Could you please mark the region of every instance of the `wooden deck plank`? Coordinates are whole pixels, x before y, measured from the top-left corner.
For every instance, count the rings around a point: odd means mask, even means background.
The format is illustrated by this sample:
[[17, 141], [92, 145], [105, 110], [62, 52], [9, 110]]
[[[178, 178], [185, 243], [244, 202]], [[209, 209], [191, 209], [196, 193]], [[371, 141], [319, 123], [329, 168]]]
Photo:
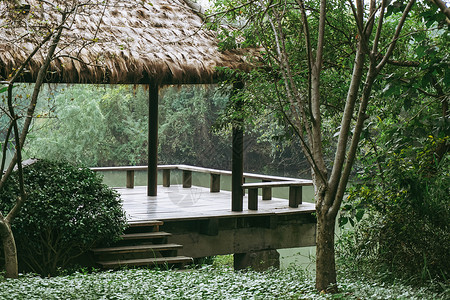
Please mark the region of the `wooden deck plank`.
[[119, 268], [125, 266], [133, 266], [158, 265], [168, 263], [168, 264], [187, 263], [191, 263], [193, 262], [191, 257], [181, 256], [174, 257], [164, 257], [158, 258], [136, 259], [123, 260], [107, 261], [99, 261], [98, 264], [105, 268]]
[[311, 185], [309, 181], [303, 181], [297, 180], [295, 181], [281, 181], [271, 182], [251, 183], [245, 183], [241, 186], [246, 189], [256, 188], [273, 187], [278, 187], [299, 186], [307, 186]]
[[[169, 187], [158, 186], [158, 196], [146, 196], [147, 189], [145, 186], [138, 186], [133, 189], [121, 188], [117, 189], [123, 200], [123, 207], [126, 213], [129, 222], [141, 222], [151, 220], [161, 220], [159, 221], [172, 220], [214, 218], [260, 215], [273, 215], [299, 213], [311, 213], [315, 212], [315, 204], [304, 202], [297, 208], [290, 208], [288, 199], [273, 198], [271, 201], [263, 201], [258, 197], [259, 204], [257, 210], [249, 210], [245, 209], [241, 212], [231, 212], [231, 192], [225, 191], [221, 191], [217, 193], [210, 193], [209, 188], [193, 186], [192, 188], [184, 188], [180, 185], [172, 185]], [[248, 196], [244, 196], [244, 208], [248, 200]]]
[[125, 246], [121, 246], [102, 248], [97, 248], [90, 250], [92, 251], [96, 254], [105, 253], [128, 253], [132, 252], [153, 251], [157, 251], [172, 250], [180, 248], [182, 248], [182, 245], [176, 244], [153, 244], [151, 245], [139, 245]]
[[159, 231], [157, 232], [153, 232], [133, 233], [128, 233], [121, 236], [122, 240], [128, 240], [147, 239], [154, 239], [163, 238], [171, 236], [171, 234], [166, 232]]

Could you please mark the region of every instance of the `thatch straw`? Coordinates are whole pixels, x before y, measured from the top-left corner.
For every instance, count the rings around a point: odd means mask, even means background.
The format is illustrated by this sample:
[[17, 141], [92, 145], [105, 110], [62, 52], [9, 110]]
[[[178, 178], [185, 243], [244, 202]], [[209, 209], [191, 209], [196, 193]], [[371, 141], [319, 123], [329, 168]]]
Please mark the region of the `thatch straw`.
[[[23, 12], [16, 9], [17, 5], [12, 1], [0, 1], [0, 80], [5, 80], [18, 65], [25, 60], [28, 54], [43, 37], [35, 32], [46, 32], [46, 28], [53, 28], [61, 18], [61, 14], [56, 11], [54, 5], [59, 4], [63, 8], [69, 4], [84, 2], [88, 5], [81, 6], [67, 24], [69, 28], [64, 31], [64, 35], [58, 47], [57, 56], [53, 61], [47, 78], [47, 82], [86, 83], [128, 83], [135, 84], [153, 81], [170, 84], [183, 83], [211, 83], [219, 76], [215, 67], [227, 67], [235, 69], [248, 69], [249, 65], [243, 51], [235, 51], [219, 52], [216, 38], [213, 33], [205, 29], [199, 15], [182, 0], [159, 0], [143, 1], [119, 0], [49, 1], [27, 0], [31, 10]], [[33, 82], [44, 57], [46, 47], [33, 58], [29, 66], [27, 75], [23, 77], [23, 81]]]

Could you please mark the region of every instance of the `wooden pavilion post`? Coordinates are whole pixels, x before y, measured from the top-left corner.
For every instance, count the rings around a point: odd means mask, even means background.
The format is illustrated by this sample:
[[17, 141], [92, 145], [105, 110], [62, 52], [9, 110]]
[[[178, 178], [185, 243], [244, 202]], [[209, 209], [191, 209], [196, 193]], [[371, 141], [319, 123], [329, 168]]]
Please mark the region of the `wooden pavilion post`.
[[[233, 126], [232, 149], [232, 211], [243, 211], [243, 190], [242, 186], [243, 180], [243, 135], [242, 120], [236, 120], [238, 124]], [[237, 90], [243, 88], [243, 82], [240, 81], [233, 84], [233, 94], [237, 92]], [[240, 109], [242, 105], [239, 101], [236, 105], [236, 109]]]
[[242, 187], [243, 177], [243, 132], [242, 128], [235, 127], [233, 128], [232, 163], [232, 211], [243, 211], [243, 191]]
[[157, 196], [157, 174], [158, 142], [158, 100], [159, 86], [153, 82], [149, 84], [149, 112], [148, 116], [149, 120], [148, 127], [148, 183], [147, 196]]

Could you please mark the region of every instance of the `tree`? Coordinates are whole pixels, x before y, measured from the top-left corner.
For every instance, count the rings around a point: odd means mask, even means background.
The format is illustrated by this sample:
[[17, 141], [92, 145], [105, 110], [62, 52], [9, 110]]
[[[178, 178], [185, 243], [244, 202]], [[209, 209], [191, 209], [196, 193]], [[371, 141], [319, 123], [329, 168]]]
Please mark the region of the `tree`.
[[[26, 45], [34, 45], [23, 61], [17, 63], [13, 73], [6, 78], [2, 78], [0, 93], [6, 93], [2, 100], [5, 105], [1, 107], [1, 112], [9, 118], [4, 141], [2, 145], [2, 160], [0, 170], [2, 175], [0, 183], [0, 190], [2, 190], [5, 183], [15, 169], [17, 169], [19, 180], [19, 193], [15, 204], [7, 214], [0, 213], [0, 233], [4, 250], [6, 274], [6, 278], [18, 278], [17, 251], [13, 233], [11, 229], [11, 225], [27, 198], [27, 192], [24, 185], [22, 159], [22, 151], [34, 114], [41, 87], [45, 80], [51, 63], [59, 54], [57, 49], [64, 31], [70, 31], [69, 19], [79, 13], [79, 9], [90, 3], [79, 1], [67, 1], [63, 3], [50, 3], [46, 1], [39, 2], [39, 7], [34, 7], [11, 0], [0, 2], [0, 8], [2, 17], [0, 27], [10, 33], [2, 37], [1, 43], [7, 47], [25, 41], [30, 42]], [[44, 58], [36, 77], [32, 93], [27, 99], [28, 104], [25, 114], [21, 115], [16, 109], [18, 99], [13, 96], [14, 85], [24, 77], [31, 61], [36, 55], [40, 55]], [[38, 12], [42, 10], [53, 12], [56, 17], [52, 20], [42, 20]], [[9, 166], [6, 166], [6, 151], [11, 146], [15, 150]], [[23, 124], [19, 124], [19, 120], [24, 118]], [[82, 46], [86, 46], [84, 41]]]
[[[410, 33], [404, 33], [403, 28], [409, 16], [414, 13], [415, 1], [378, 1], [372, 0], [367, 3], [361, 0], [351, 1], [311, 1], [297, 0], [292, 2], [268, 1], [230, 2], [226, 1], [219, 3], [219, 9], [226, 13], [217, 13], [210, 16], [225, 16], [233, 20], [232, 26], [221, 31], [224, 47], [262, 47], [263, 67], [248, 75], [241, 75], [249, 82], [247, 90], [264, 90], [275, 100], [265, 101], [282, 115], [284, 120], [294, 131], [300, 142], [302, 150], [310, 165], [315, 191], [317, 226], [316, 253], [316, 286], [318, 290], [335, 291], [336, 277], [334, 242], [336, 217], [340, 208], [350, 176], [367, 115], [368, 104], [372, 101], [374, 85], [388, 62], [396, 59], [396, 47], [400, 39], [410, 39]], [[331, 165], [326, 163], [323, 134], [328, 122], [329, 118], [339, 121], [334, 148], [335, 152]], [[253, 93], [245, 99], [262, 99]]]

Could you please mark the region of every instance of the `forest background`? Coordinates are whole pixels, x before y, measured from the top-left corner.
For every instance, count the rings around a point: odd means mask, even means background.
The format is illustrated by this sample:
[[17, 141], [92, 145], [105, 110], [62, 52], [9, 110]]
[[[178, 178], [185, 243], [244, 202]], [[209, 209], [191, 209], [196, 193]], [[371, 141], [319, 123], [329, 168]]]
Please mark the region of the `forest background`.
[[[37, 114], [25, 148], [25, 156], [69, 161], [89, 167], [102, 166], [147, 165], [148, 142], [148, 90], [143, 86], [133, 86], [119, 85], [115, 86], [71, 85], [46, 85], [43, 89], [37, 109]], [[217, 121], [228, 105], [228, 96], [224, 90], [215, 85], [186, 85], [184, 86], [166, 86], [161, 92], [159, 124], [159, 155], [158, 159], [160, 164], [185, 164], [229, 170], [231, 166], [231, 128], [219, 128]], [[308, 177], [309, 169], [294, 141], [287, 138], [283, 126], [277, 123], [269, 112], [259, 116], [247, 130], [245, 141], [245, 170], [270, 174]], [[25, 84], [15, 88], [18, 99], [28, 99], [30, 87]], [[8, 121], [4, 116], [2, 122]]]

